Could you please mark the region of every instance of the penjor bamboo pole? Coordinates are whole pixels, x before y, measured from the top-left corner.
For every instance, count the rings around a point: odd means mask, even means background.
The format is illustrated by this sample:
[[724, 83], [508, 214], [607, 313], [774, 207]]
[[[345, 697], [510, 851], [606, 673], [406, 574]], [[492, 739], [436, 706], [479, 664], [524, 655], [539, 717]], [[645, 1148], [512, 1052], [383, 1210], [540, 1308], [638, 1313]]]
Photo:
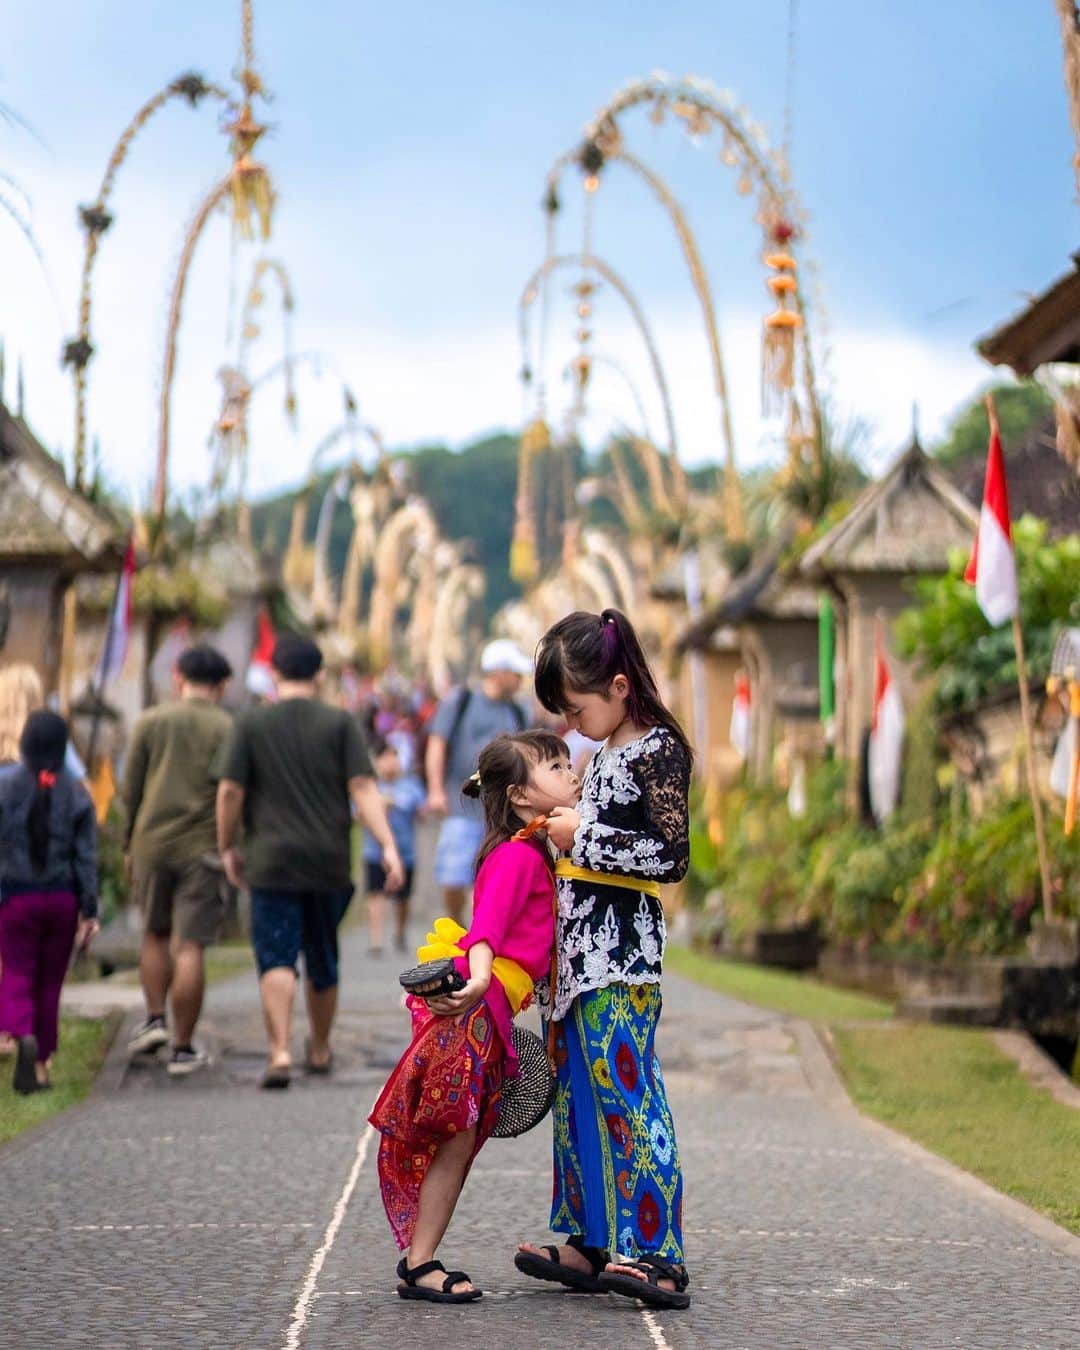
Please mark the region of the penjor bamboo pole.
[[1012, 618], [1012, 629], [1017, 658], [1017, 665], [1024, 736], [1024, 744], [1027, 774], [1034, 816], [1044, 915], [1047, 922], [1053, 919], [1049, 860], [1041, 798], [1036, 776], [1030, 698], [1022, 632], [1018, 611]]

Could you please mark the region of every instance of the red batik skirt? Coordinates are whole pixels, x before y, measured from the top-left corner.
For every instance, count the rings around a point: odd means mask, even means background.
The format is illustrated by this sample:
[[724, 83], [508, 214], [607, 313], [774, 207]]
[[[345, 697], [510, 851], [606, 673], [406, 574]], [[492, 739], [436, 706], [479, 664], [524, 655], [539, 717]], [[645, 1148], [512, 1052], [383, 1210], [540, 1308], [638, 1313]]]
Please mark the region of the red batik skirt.
[[442, 1142], [476, 1126], [476, 1139], [469, 1166], [497, 1123], [504, 1078], [505, 1050], [485, 1000], [461, 1017], [432, 1016], [420, 1000], [410, 999], [414, 1026], [413, 1040], [390, 1076], [368, 1120], [381, 1134], [378, 1158], [381, 1197], [399, 1249], [407, 1248], [411, 1243], [418, 1212], [420, 1189], [430, 1164]]

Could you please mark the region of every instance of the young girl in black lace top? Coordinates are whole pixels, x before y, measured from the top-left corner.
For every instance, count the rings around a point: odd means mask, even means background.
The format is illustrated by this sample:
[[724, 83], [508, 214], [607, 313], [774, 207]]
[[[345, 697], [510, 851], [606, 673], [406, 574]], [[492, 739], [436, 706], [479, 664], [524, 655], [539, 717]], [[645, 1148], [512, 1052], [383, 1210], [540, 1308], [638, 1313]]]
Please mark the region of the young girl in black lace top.
[[692, 757], [686, 735], [663, 703], [635, 632], [623, 614], [609, 609], [599, 615], [579, 612], [560, 620], [543, 638], [537, 651], [535, 685], [540, 702], [586, 736], [604, 742], [587, 769], [577, 809], [559, 808], [548, 817], [548, 837], [564, 855], [558, 862], [557, 982], [551, 1008], [558, 1084], [554, 1112], [554, 1196], [550, 1228], [569, 1234], [565, 1247], [520, 1247], [514, 1262], [524, 1273], [579, 1289], [621, 1293], [657, 1306], [682, 1309], [690, 1304], [681, 1238], [682, 1180], [673, 1124], [653, 1044], [661, 1007], [660, 983], [665, 931], [659, 885], [681, 880], [689, 865], [688, 794]]

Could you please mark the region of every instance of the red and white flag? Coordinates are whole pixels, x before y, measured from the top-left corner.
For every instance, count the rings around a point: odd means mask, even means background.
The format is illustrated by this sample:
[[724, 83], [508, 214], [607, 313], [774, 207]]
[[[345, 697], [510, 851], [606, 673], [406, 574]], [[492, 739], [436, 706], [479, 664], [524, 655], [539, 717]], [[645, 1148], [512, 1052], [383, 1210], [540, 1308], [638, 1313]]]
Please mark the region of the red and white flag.
[[881, 825], [895, 810], [899, 799], [904, 729], [904, 714], [899, 692], [888, 665], [879, 622], [875, 636], [875, 661], [873, 715], [868, 751], [868, 778], [870, 805], [875, 821]]
[[1013, 617], [1018, 611], [1017, 575], [1012, 541], [1006, 477], [997, 419], [991, 406], [990, 415], [990, 439], [979, 526], [972, 554], [965, 573], [965, 580], [974, 584], [978, 603], [989, 623], [996, 627]]
[[745, 672], [740, 672], [736, 677], [729, 732], [730, 743], [744, 759], [748, 757], [750, 746], [751, 720], [751, 702], [750, 681]]
[[105, 641], [99, 660], [96, 675], [96, 687], [99, 692], [103, 690], [107, 682], [119, 675], [125, 663], [130, 636], [135, 565], [134, 538], [129, 536], [123, 566], [118, 582], [113, 605], [108, 624]]
[[271, 670], [271, 660], [275, 643], [275, 636], [268, 612], [265, 606], [259, 610], [257, 621], [257, 636], [245, 680], [246, 688], [256, 696], [267, 699], [274, 699], [276, 691]]

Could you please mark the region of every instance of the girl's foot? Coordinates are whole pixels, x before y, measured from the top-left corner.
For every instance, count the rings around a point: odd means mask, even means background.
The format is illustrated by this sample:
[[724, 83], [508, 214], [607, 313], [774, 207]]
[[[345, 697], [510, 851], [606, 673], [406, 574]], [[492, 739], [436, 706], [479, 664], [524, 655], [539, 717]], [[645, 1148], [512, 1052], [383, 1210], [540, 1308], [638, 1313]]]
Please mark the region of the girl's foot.
[[685, 1267], [648, 1254], [632, 1262], [610, 1262], [597, 1281], [603, 1290], [639, 1299], [651, 1306], [682, 1310], [690, 1306], [690, 1296], [686, 1291], [690, 1282]]
[[482, 1297], [482, 1291], [476, 1289], [465, 1272], [455, 1271], [447, 1272], [440, 1261], [429, 1261], [410, 1268], [404, 1256], [399, 1263], [396, 1272], [401, 1282], [396, 1289], [401, 1299], [437, 1302], [472, 1302]]
[[556, 1283], [579, 1292], [601, 1292], [601, 1287], [598, 1278], [608, 1265], [609, 1253], [605, 1250], [585, 1246], [581, 1238], [571, 1237], [566, 1244], [537, 1246], [529, 1243], [520, 1244], [514, 1258], [515, 1268], [530, 1277]]

